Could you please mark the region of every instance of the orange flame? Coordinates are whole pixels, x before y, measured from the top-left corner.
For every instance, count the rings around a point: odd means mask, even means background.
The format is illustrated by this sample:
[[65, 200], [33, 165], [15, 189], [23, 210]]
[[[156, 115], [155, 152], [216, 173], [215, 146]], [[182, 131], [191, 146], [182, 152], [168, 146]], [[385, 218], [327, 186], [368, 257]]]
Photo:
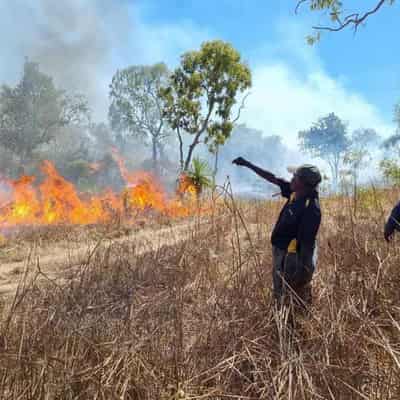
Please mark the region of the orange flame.
[[178, 191], [179, 194], [183, 194], [188, 193], [191, 195], [192, 199], [195, 199], [197, 195], [197, 190], [195, 186], [189, 176], [184, 173], [182, 173], [179, 178]]
[[[169, 197], [155, 177], [147, 172], [132, 172], [127, 169], [123, 160], [114, 149], [113, 156], [119, 167], [121, 175], [125, 181], [127, 187], [120, 193], [115, 193], [110, 189], [101, 194], [92, 196], [79, 194], [74, 185], [59, 174], [54, 165], [49, 161], [43, 161], [41, 168], [44, 178], [40, 185], [35, 185], [36, 178], [32, 176], [23, 176], [16, 181], [3, 179], [4, 184], [0, 186], [0, 227], [19, 225], [79, 224], [88, 224], [103, 223], [111, 220], [117, 215], [133, 221], [138, 213], [151, 210], [158, 214], [174, 217], [183, 217], [192, 215], [198, 210], [191, 198], [184, 200], [180, 197]], [[178, 187], [181, 192], [192, 193], [190, 185], [186, 187]]]

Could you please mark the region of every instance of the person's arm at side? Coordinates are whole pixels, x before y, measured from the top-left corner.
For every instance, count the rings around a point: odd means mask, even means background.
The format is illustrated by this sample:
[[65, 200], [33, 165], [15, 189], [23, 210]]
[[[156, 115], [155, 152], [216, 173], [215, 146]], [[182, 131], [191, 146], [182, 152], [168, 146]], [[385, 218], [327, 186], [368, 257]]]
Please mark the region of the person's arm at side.
[[321, 219], [321, 215], [319, 210], [314, 208], [307, 208], [303, 215], [300, 223], [299, 230], [297, 237], [297, 242], [299, 250], [299, 256], [301, 261], [303, 265], [308, 266], [312, 266], [316, 239], [320, 225]]
[[392, 237], [395, 230], [400, 231], [400, 201], [393, 209], [385, 225], [384, 232], [384, 236], [386, 241], [390, 241]]

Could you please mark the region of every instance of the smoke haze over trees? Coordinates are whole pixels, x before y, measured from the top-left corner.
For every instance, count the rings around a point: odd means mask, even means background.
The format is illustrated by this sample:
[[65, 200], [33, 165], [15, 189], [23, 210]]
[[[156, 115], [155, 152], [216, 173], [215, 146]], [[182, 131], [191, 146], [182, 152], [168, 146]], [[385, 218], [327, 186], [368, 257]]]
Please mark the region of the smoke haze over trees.
[[[169, 57], [162, 47], [170, 47], [170, 40], [158, 40], [158, 46], [152, 47], [152, 30], [146, 30], [125, 2], [121, 2], [117, 8], [114, 3], [105, 0], [87, 1], [80, 0], [58, 3], [48, 0], [40, 0], [27, 4], [21, 1], [3, 2], [0, 6], [0, 12], [3, 16], [1, 47], [5, 62], [0, 65], [0, 84], [6, 85], [2, 92], [2, 145], [0, 149], [0, 173], [16, 177], [23, 159], [26, 173], [36, 172], [34, 162], [43, 159], [51, 159], [65, 176], [84, 187], [93, 188], [98, 184], [103, 186], [117, 181], [110, 149], [116, 148], [127, 161], [130, 168], [154, 170], [155, 160], [160, 165], [159, 176], [171, 186], [179, 172], [179, 143], [176, 136], [164, 135], [152, 144], [150, 136], [144, 141], [137, 123], [130, 131], [119, 129], [108, 120], [110, 83], [117, 70], [123, 70], [132, 65], [150, 67], [159, 61], [172, 71], [178, 66], [178, 55]], [[237, 191], [266, 193], [271, 189], [258, 178], [231, 165], [232, 159], [240, 155], [278, 174], [288, 177], [286, 167], [311, 160], [327, 170], [324, 162], [299, 153], [296, 148], [290, 148], [285, 133], [266, 124], [260, 129], [247, 118], [245, 125], [240, 118], [234, 125], [232, 119], [224, 119], [226, 131], [212, 132], [214, 150], [218, 148], [217, 183], [222, 183], [228, 175]], [[30, 125], [37, 129], [28, 129], [21, 121], [22, 113], [16, 114], [21, 120], [13, 125], [3, 116], [10, 115], [12, 108], [22, 109], [11, 101], [23, 76], [25, 55], [41, 75], [48, 94], [27, 113]], [[340, 169], [351, 169], [358, 179], [367, 155], [353, 146], [347, 146], [340, 155], [340, 161], [333, 170], [333, 180], [339, 179]], [[91, 116], [90, 122], [66, 121], [61, 110], [72, 99], [82, 99], [74, 105], [88, 105]], [[203, 32], [193, 40], [186, 39], [179, 31], [177, 35], [183, 37], [177, 46], [180, 54], [199, 49], [200, 42], [209, 35]], [[215, 160], [214, 155], [208, 153], [207, 144], [201, 141], [192, 154], [206, 160], [212, 170]], [[386, 160], [395, 162], [398, 141], [395, 134], [391, 140]], [[95, 164], [106, 166], [109, 171], [107, 178], [96, 173]], [[278, 117], [285, 121], [291, 119], [290, 109], [297, 106], [287, 103], [287, 112]], [[376, 159], [378, 145], [367, 151]], [[272, 112], [260, 100], [260, 107], [265, 107], [265, 115]], [[31, 133], [22, 135], [30, 141], [25, 141], [18, 135], [27, 130]], [[191, 143], [187, 138], [182, 142], [187, 150]], [[353, 133], [349, 129], [349, 139], [353, 144], [361, 138], [352, 141]], [[368, 131], [373, 129], [368, 125], [356, 127]], [[323, 76], [317, 74], [315, 79], [323, 80]], [[133, 117], [129, 110], [124, 116]], [[311, 127], [303, 126], [303, 132]], [[48, 105], [44, 113], [43, 104]], [[45, 129], [47, 123], [52, 129]], [[145, 34], [147, 41], [141, 40]], [[156, 34], [162, 36], [162, 30]], [[332, 113], [338, 112], [332, 107]]]
[[[228, 177], [236, 192], [246, 195], [253, 195], [259, 197], [263, 197], [277, 191], [274, 187], [248, 171], [248, 170], [236, 167], [232, 164], [232, 160], [239, 154], [254, 163], [272, 171], [278, 175], [285, 177], [289, 177], [287, 169], [290, 166], [297, 165], [302, 162], [302, 157], [298, 152], [291, 150], [283, 144], [281, 137], [278, 135], [267, 135], [263, 132], [240, 124], [234, 128], [231, 136], [224, 146], [221, 147], [219, 154], [219, 165], [217, 178], [217, 182], [224, 183]], [[208, 156], [209, 165], [213, 164], [213, 156]], [[207, 157], [206, 152], [203, 157]]]

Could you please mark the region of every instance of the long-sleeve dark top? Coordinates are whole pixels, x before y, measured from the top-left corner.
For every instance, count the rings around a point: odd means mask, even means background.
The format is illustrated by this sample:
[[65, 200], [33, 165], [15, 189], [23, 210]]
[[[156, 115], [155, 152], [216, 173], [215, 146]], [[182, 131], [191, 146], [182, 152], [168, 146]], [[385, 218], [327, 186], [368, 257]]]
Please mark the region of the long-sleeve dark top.
[[308, 265], [311, 261], [315, 246], [316, 237], [321, 223], [321, 212], [319, 202], [318, 191], [313, 191], [306, 196], [290, 201], [291, 194], [293, 193], [290, 187], [290, 183], [282, 179], [278, 179], [278, 184], [281, 190], [282, 196], [288, 199], [279, 216], [278, 220], [272, 233], [271, 239], [272, 245], [277, 247], [283, 250], [287, 250], [290, 242], [295, 238], [297, 242], [297, 251]]
[[385, 232], [388, 236], [392, 235], [395, 230], [400, 232], [400, 201], [392, 210], [392, 211], [386, 223], [385, 228]]

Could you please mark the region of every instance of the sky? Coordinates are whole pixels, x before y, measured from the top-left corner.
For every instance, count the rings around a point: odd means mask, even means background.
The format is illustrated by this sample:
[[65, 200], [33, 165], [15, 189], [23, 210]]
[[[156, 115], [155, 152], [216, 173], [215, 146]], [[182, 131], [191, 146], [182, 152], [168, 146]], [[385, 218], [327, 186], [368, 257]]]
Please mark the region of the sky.
[[[400, 4], [385, 7], [354, 34], [350, 31], [324, 35], [319, 43], [313, 46], [307, 45], [305, 38], [311, 31], [312, 24], [326, 21], [320, 14], [311, 14], [307, 8], [302, 8], [297, 16], [294, 12], [295, 0], [112, 0], [70, 0], [63, 2], [48, 0], [0, 0], [0, 46], [2, 57], [0, 68], [0, 83], [13, 84], [19, 79], [24, 56], [40, 63], [42, 69], [54, 76], [57, 84], [69, 90], [87, 93], [96, 121], [107, 120], [108, 86], [116, 69], [135, 64], [147, 64], [164, 61], [172, 68], [178, 64], [180, 55], [186, 51], [198, 48], [205, 40], [220, 39], [229, 41], [241, 54], [252, 70], [253, 84], [240, 122], [262, 131], [266, 135], [280, 135], [289, 147], [296, 148], [298, 131], [306, 129], [320, 117], [332, 111], [348, 123], [350, 130], [362, 127], [375, 128], [383, 137], [394, 133], [393, 106], [400, 99], [400, 54], [395, 47], [400, 30], [397, 20]], [[351, 0], [345, 2], [350, 12], [361, 1]], [[374, 4], [375, 0], [362, 0], [364, 8]]]

